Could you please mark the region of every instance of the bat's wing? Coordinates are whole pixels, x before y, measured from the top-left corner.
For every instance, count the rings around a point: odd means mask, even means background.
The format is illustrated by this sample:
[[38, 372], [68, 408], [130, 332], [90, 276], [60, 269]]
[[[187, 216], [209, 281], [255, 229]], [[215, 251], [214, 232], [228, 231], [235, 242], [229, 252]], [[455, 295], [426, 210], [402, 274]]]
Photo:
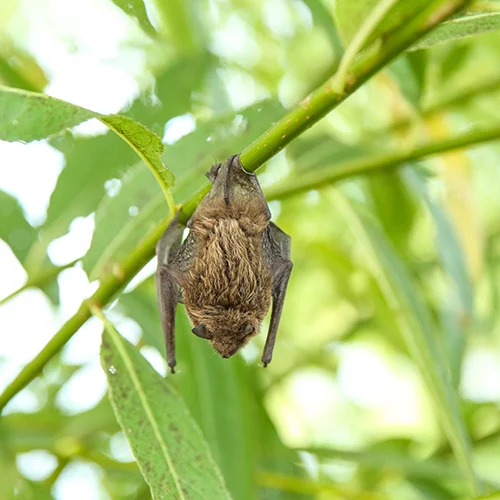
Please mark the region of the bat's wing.
[[293, 265], [290, 259], [291, 238], [271, 221], [264, 234], [263, 248], [264, 250], [264, 257], [273, 274], [273, 286], [272, 295], [273, 299], [271, 319], [269, 330], [262, 358], [263, 366], [267, 366], [271, 361], [278, 328], [282, 311], [288, 282]]
[[156, 248], [158, 263], [156, 274], [157, 295], [161, 321], [166, 343], [167, 361], [173, 374], [176, 363], [175, 350], [175, 311], [178, 302], [182, 301], [182, 293], [179, 284], [179, 278], [190, 266], [193, 253], [194, 240], [188, 237], [182, 245], [182, 237], [185, 227], [179, 223], [177, 214], [166, 229]]

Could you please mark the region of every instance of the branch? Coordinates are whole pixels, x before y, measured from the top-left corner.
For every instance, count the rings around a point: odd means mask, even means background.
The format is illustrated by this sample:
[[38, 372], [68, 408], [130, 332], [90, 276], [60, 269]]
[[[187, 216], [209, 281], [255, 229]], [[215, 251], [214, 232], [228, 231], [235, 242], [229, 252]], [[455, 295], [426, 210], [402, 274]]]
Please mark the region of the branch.
[[438, 154], [500, 139], [500, 125], [491, 128], [469, 131], [444, 140], [433, 141], [421, 146], [402, 152], [386, 153], [344, 162], [332, 166], [306, 172], [299, 177], [280, 183], [266, 190], [266, 197], [270, 200], [285, 198], [308, 190], [320, 188], [351, 177], [395, 168], [406, 162], [416, 161], [431, 155]]
[[[289, 143], [322, 118], [350, 95], [372, 76], [439, 23], [467, 4], [468, 0], [435, 0], [430, 2], [402, 28], [381, 41], [376, 50], [367, 50], [360, 56], [349, 70], [345, 87], [340, 94], [332, 90], [333, 77], [303, 100], [300, 104], [241, 152], [241, 162], [249, 172], [253, 172], [284, 148]], [[84, 301], [74, 316], [68, 320], [35, 358], [27, 364], [0, 396], [0, 412], [11, 399], [36, 377], [50, 360], [71, 338], [91, 316], [90, 309], [92, 305], [103, 306], [132, 279], [153, 256], [156, 243], [168, 225], [169, 220], [164, 220], [150, 232], [120, 266], [102, 279], [100, 287], [91, 298]], [[179, 219], [180, 223], [186, 223], [209, 189], [208, 183], [184, 204]]]

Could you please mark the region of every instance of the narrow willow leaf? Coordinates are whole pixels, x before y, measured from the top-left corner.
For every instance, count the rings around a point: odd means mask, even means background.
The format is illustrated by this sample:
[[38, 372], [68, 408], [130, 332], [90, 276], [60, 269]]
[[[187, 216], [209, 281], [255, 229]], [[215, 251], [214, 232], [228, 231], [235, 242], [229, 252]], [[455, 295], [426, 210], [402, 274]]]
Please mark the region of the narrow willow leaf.
[[[335, 4], [335, 16], [337, 24], [343, 40], [346, 45], [354, 38], [370, 13], [381, 3], [381, 0], [359, 0], [355, 2], [348, 0], [337, 0]], [[379, 23], [376, 25], [376, 29], [372, 30], [370, 35], [366, 40], [366, 45], [378, 38], [404, 26], [406, 21], [412, 17], [424, 7], [429, 5], [429, 0], [417, 0], [410, 2], [403, 0], [399, 0], [392, 7]]]
[[480, 12], [474, 11], [453, 18], [442, 23], [433, 30], [418, 41], [409, 50], [416, 50], [426, 48], [441, 43], [469, 36], [476, 35], [500, 29], [500, 12]]
[[367, 255], [373, 275], [393, 313], [411, 355], [418, 367], [433, 399], [444, 431], [448, 438], [469, 485], [470, 493], [478, 494], [479, 487], [473, 469], [470, 443], [457, 396], [446, 370], [447, 364], [441, 352], [431, 314], [419, 295], [404, 264], [393, 250], [385, 236], [365, 215], [358, 215], [347, 200], [338, 195], [338, 199], [362, 247], [368, 250]]
[[[262, 395], [257, 386], [259, 366], [247, 363], [239, 356], [234, 357], [229, 363], [214, 354], [208, 343], [192, 334], [188, 319], [180, 306], [176, 321], [176, 336], [178, 371], [172, 381], [179, 391], [193, 416], [200, 426], [216, 461], [224, 475], [228, 487], [233, 497], [243, 500], [269, 497], [260, 495], [255, 479], [256, 468], [300, 477], [303, 473], [296, 464], [298, 456], [282, 444], [262, 405]], [[156, 347], [165, 356], [165, 346], [156, 301], [156, 291], [154, 279], [150, 278], [129, 293], [120, 295], [119, 303], [125, 313], [139, 324], [143, 331], [143, 343]], [[275, 490], [270, 498], [291, 500], [295, 497], [286, 492], [280, 495]]]
[[75, 126], [83, 122], [96, 117], [96, 113], [64, 101], [46, 95], [0, 86], [0, 140], [29, 142], [46, 138], [61, 132], [65, 129]]
[[42, 94], [0, 87], [0, 139], [11, 141], [23, 141], [27, 142], [52, 136], [91, 118], [96, 118], [107, 125], [131, 146], [151, 170], [167, 197], [169, 188], [173, 183], [173, 174], [165, 168], [161, 160], [163, 145], [160, 138], [141, 124], [123, 116], [117, 115], [104, 116], [100, 114], [58, 99]]
[[[52, 141], [52, 145], [65, 153], [66, 166], [60, 175], [49, 205], [47, 219], [44, 225], [44, 238], [49, 231], [51, 239], [66, 233], [72, 220], [79, 216], [86, 216], [96, 210], [105, 192], [105, 182], [111, 179], [120, 179], [125, 171], [131, 166], [137, 164], [137, 156], [131, 148], [115, 134], [109, 133], [104, 136], [85, 138], [64, 137]], [[200, 56], [184, 58], [173, 63], [160, 74], [155, 83], [155, 100], [146, 92], [137, 99], [126, 113], [130, 118], [146, 125], [158, 134], [163, 134], [166, 121], [172, 117], [185, 113], [191, 108], [191, 94], [202, 84], [205, 74], [214, 59]], [[154, 187], [153, 193], [158, 194], [158, 204], [164, 203], [164, 196]], [[110, 238], [115, 230], [122, 229], [108, 227]], [[137, 204], [133, 199], [129, 206]], [[169, 158], [168, 164], [173, 165]]]
[[148, 17], [146, 7], [143, 0], [112, 0], [114, 4], [122, 10], [128, 15], [135, 19], [144, 31], [146, 33], [153, 36], [157, 34], [155, 30]]
[[143, 476], [150, 487], [153, 499], [212, 500], [230, 498], [222, 478], [199, 429], [189, 414], [185, 405], [180, 397], [171, 387], [149, 364], [129, 342], [124, 339], [106, 320], [101, 353], [102, 364], [108, 378], [110, 398], [118, 421], [129, 442]]
[[173, 185], [174, 180], [174, 176], [165, 166], [162, 162], [161, 157], [164, 150], [163, 144], [160, 138], [141, 124], [134, 121], [126, 116], [114, 115], [101, 117], [100, 120], [107, 125], [122, 138], [133, 148], [154, 174], [159, 184], [165, 192], [168, 192], [168, 188]]
[[97, 279], [102, 275], [114, 270], [113, 266], [132, 251], [146, 234], [167, 215], [168, 209], [165, 200], [153, 178], [146, 169], [134, 168], [123, 175], [120, 180], [121, 185], [118, 194], [106, 195], [98, 207], [95, 217], [95, 228], [90, 248], [83, 260], [84, 268], [91, 280]]
[[468, 274], [466, 259], [460, 244], [458, 236], [448, 215], [443, 207], [436, 200], [432, 199], [430, 195], [418, 173], [414, 170], [409, 168], [405, 168], [402, 174], [405, 181], [412, 190], [422, 199], [429, 209], [434, 220], [436, 228], [436, 242], [440, 260], [445, 270], [454, 282], [462, 309], [462, 314], [470, 320], [473, 313], [473, 290], [471, 281]]
[[12, 196], [0, 190], [0, 238], [6, 242], [10, 247], [12, 251], [21, 263], [23, 263], [31, 247], [37, 239], [37, 231], [27, 222], [22, 209], [17, 200]]

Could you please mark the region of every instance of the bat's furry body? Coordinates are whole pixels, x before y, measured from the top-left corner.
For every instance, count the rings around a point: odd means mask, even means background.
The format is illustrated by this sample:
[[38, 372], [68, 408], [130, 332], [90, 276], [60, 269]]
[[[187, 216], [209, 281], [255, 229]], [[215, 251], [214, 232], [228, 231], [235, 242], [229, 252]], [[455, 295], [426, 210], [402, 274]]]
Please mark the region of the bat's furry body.
[[157, 251], [159, 261], [157, 275], [158, 295], [163, 327], [166, 335], [168, 360], [171, 367], [175, 366], [174, 321], [175, 304], [182, 299], [194, 327], [192, 332], [210, 341], [222, 357], [230, 357], [253, 336], [257, 333], [273, 299], [274, 304], [270, 330], [263, 359], [265, 365], [270, 362], [287, 282], [292, 267], [289, 259], [289, 237], [269, 221], [270, 213], [255, 175], [244, 172], [237, 156], [231, 158], [223, 165], [214, 165], [207, 175], [213, 184], [211, 191], [200, 204], [188, 223], [190, 233], [181, 246], [182, 227], [175, 218], [158, 244]]

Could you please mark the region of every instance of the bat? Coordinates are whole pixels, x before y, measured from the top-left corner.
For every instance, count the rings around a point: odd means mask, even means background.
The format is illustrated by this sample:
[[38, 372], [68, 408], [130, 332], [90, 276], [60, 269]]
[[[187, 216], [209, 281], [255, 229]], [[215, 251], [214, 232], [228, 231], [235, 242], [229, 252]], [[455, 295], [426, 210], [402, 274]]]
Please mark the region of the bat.
[[212, 183], [211, 189], [199, 205], [188, 222], [189, 233], [183, 242], [184, 226], [178, 222], [179, 211], [165, 231], [156, 248], [158, 263], [156, 274], [157, 295], [161, 321], [166, 343], [167, 361], [172, 373], [176, 364], [175, 345], [175, 311], [178, 303], [183, 303], [193, 326], [192, 333], [208, 341], [223, 358], [230, 358], [256, 334], [272, 303], [271, 321], [262, 357], [264, 368], [271, 362], [288, 282], [293, 265], [290, 259], [291, 238], [271, 221], [271, 214], [256, 175], [245, 171], [238, 155], [234, 155], [222, 164], [216, 164], [205, 174]]

